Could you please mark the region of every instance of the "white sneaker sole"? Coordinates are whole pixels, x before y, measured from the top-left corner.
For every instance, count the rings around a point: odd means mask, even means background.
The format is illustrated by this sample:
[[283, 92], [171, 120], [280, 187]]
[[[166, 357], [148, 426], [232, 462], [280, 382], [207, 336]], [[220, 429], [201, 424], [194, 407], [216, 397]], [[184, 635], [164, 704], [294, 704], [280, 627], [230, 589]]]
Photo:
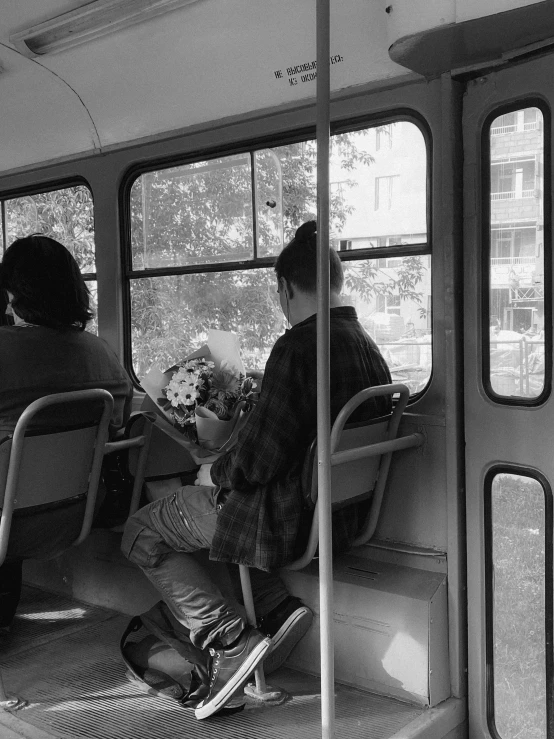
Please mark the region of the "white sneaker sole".
[[200, 720], [207, 718], [215, 713], [225, 706], [234, 693], [249, 676], [263, 659], [270, 648], [272, 643], [269, 638], [264, 638], [253, 650], [239, 668], [223, 687], [211, 700], [206, 703], [202, 702], [195, 710], [195, 717]]
[[264, 670], [265, 674], [270, 674], [280, 668], [286, 660], [298, 642], [302, 639], [309, 629], [313, 620], [313, 613], [307, 606], [302, 606], [293, 612], [272, 638], [273, 646], [269, 654], [264, 663]]

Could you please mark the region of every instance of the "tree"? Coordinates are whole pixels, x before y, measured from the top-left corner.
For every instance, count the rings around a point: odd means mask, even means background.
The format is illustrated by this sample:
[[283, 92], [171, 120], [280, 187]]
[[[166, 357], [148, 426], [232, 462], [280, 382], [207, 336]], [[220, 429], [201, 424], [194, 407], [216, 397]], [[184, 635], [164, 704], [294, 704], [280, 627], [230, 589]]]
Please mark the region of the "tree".
[[[386, 272], [380, 268], [375, 260], [351, 263], [345, 275], [345, 285], [350, 290], [356, 292], [366, 299], [374, 295], [392, 296], [397, 295], [403, 300], [421, 304], [421, 294], [416, 288], [422, 281], [425, 269], [421, 257], [417, 256], [403, 257], [399, 265], [392, 270], [389, 268]], [[426, 312], [425, 307], [420, 307], [420, 314], [425, 318]]]

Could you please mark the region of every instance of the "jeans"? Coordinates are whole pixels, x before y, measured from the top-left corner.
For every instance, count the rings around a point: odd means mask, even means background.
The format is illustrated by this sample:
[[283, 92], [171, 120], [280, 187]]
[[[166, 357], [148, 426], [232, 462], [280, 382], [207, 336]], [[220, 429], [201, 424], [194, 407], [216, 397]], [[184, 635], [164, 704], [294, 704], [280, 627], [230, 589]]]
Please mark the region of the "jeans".
[[[127, 521], [122, 542], [122, 551], [128, 559], [139, 566], [160, 594], [177, 621], [184, 627], [190, 641], [189, 661], [199, 664], [204, 662], [203, 650], [217, 641], [224, 646], [231, 644], [247, 625], [238, 608], [229, 598], [225, 598], [205, 568], [191, 553], [210, 548], [215, 531], [218, 513], [222, 506], [217, 497], [217, 488], [205, 486], [184, 486], [171, 494], [142, 508]], [[251, 568], [252, 587], [257, 616], [265, 616], [289, 595], [280, 578], [273, 574]], [[232, 567], [229, 571], [236, 584], [238, 573], [236, 567]]]

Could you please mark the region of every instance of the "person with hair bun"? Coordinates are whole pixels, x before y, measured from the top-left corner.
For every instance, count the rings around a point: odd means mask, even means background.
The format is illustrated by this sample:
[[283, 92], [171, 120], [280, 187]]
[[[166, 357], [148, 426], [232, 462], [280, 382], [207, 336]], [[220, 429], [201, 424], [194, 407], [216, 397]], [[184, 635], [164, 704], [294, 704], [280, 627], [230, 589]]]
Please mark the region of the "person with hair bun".
[[[205, 718], [226, 708], [239, 710], [246, 699], [238, 694], [243, 683], [263, 659], [266, 674], [278, 669], [310, 626], [313, 613], [297, 598], [291, 597], [275, 571], [295, 559], [305, 547], [312, 513], [305, 510], [300, 475], [307, 450], [316, 435], [317, 417], [316, 338], [316, 222], [303, 224], [277, 258], [275, 269], [280, 305], [291, 327], [276, 342], [267, 361], [260, 398], [238, 436], [237, 445], [210, 465], [201, 466], [196, 486], [186, 486], [138, 511], [127, 523], [121, 547], [127, 557], [138, 565], [158, 590], [170, 613], [179, 623], [178, 636], [206, 690], [196, 710], [196, 718]], [[354, 308], [341, 305], [343, 275], [340, 257], [330, 248], [330, 340], [331, 422], [350, 398], [363, 388], [391, 382], [390, 372], [374, 341], [363, 331]], [[259, 629], [250, 628], [232, 602], [224, 596], [191, 552], [208, 548], [211, 560], [249, 565]], [[337, 553], [349, 547], [362, 521], [358, 505], [337, 511], [333, 519], [334, 548]], [[380, 397], [362, 404], [351, 420], [365, 420], [389, 412], [391, 399]]]
[[[93, 388], [107, 389], [115, 399], [111, 425], [114, 430], [122, 426], [129, 414], [132, 395], [132, 384], [115, 354], [103, 340], [84, 330], [93, 315], [90, 309], [90, 295], [74, 258], [62, 244], [47, 236], [37, 234], [15, 240], [4, 254], [0, 267], [0, 290], [7, 304], [6, 313], [12, 325], [0, 325], [0, 439], [12, 433], [19, 417], [29, 404], [41, 397], [60, 392]], [[14, 512], [6, 561], [0, 568], [0, 629], [8, 629], [20, 598], [22, 559], [49, 557], [61, 552], [77, 537], [81, 526], [84, 502], [79, 501], [62, 508], [26, 509], [24, 515]], [[57, 416], [55, 421], [63, 423], [64, 419]]]

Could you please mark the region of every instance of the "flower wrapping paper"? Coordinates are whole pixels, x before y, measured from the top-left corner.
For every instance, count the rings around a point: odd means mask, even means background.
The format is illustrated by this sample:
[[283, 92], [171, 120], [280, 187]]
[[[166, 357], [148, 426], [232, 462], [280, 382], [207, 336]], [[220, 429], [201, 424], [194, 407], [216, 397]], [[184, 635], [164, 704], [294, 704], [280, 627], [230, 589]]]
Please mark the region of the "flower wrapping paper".
[[170, 409], [164, 409], [159, 402], [160, 398], [165, 397], [164, 390], [169, 384], [174, 374], [185, 361], [202, 358], [214, 363], [214, 370], [218, 371], [223, 367], [232, 368], [237, 375], [246, 373], [240, 354], [238, 337], [230, 332], [210, 329], [207, 343], [181, 360], [179, 364], [175, 365], [164, 371], [154, 365], [140, 382], [150, 401], [142, 404], [144, 410], [153, 410], [171, 426], [171, 437], [176, 440], [180, 436], [180, 442], [200, 464], [207, 450], [219, 455], [234, 446], [239, 431], [245, 423], [248, 414], [244, 412], [245, 402], [238, 403], [230, 420], [221, 420], [210, 410], [198, 405], [195, 410], [195, 422], [199, 445], [188, 439], [177, 429]]

